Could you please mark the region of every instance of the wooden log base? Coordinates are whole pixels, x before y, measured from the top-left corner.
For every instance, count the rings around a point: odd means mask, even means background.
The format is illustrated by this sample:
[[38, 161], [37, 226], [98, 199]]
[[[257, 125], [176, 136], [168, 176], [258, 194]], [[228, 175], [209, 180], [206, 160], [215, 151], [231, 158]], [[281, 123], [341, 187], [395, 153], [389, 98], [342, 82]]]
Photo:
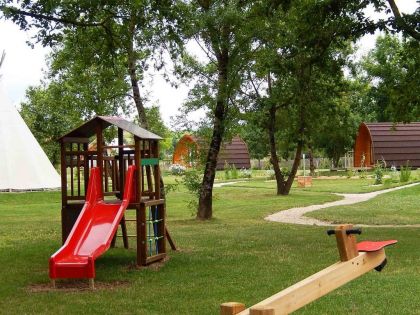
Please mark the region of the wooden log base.
[[220, 314], [223, 315], [233, 315], [245, 310], [245, 305], [242, 303], [232, 302], [228, 302], [220, 305]]

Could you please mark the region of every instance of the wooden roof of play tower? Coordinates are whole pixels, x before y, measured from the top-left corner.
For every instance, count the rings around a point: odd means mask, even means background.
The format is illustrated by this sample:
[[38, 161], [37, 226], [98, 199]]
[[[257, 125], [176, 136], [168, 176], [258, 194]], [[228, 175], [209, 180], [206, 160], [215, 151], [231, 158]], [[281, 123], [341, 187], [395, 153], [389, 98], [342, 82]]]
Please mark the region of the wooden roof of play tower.
[[[363, 167], [361, 166], [372, 167], [378, 161], [385, 160], [388, 167], [394, 165], [397, 167], [408, 164], [413, 167], [420, 167], [420, 122], [416, 122], [407, 124], [395, 124], [387, 122], [380, 123], [362, 123], [359, 128], [354, 148], [354, 167]], [[365, 162], [362, 166], [363, 154], [365, 157]]]
[[104, 129], [112, 125], [117, 127], [134, 135], [141, 139], [150, 140], [161, 140], [162, 138], [155, 134], [149, 131], [138, 126], [138, 125], [128, 121], [120, 117], [112, 116], [97, 116], [75, 129], [61, 137], [60, 139], [64, 138], [77, 137], [83, 138], [84, 137], [90, 137], [95, 135], [98, 122], [102, 122], [102, 127]]

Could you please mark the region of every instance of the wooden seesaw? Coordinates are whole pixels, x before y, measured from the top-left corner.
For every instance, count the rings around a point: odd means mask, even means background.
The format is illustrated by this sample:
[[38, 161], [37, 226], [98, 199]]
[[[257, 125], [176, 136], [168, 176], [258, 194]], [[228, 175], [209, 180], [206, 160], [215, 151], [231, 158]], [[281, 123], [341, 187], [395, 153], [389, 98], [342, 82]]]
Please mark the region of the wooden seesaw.
[[334, 264], [309, 277], [246, 309], [244, 304], [235, 302], [230, 302], [221, 304], [220, 311], [220, 315], [281, 315], [288, 314], [321, 297], [352, 280], [357, 278], [373, 269], [380, 271], [384, 268], [387, 262], [384, 247], [397, 243], [397, 240], [391, 240], [379, 242], [364, 241], [357, 244], [355, 234], [361, 234], [361, 229], [353, 229], [353, 225], [342, 225], [333, 230], [328, 230], [326, 234], [331, 235], [335, 234], [339, 253], [341, 261]]

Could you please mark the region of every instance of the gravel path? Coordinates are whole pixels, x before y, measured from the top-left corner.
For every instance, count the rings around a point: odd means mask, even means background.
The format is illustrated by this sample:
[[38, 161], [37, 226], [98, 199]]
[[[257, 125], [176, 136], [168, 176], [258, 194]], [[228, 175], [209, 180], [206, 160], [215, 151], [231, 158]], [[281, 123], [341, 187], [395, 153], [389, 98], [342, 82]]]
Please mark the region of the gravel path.
[[[419, 185], [420, 183], [413, 183], [408, 185], [367, 193], [351, 194], [336, 194], [344, 197], [344, 199], [319, 205], [312, 205], [305, 207], [287, 209], [270, 215], [265, 218], [265, 220], [285, 223], [309, 225], [324, 226], [329, 226], [336, 225], [334, 223], [318, 220], [313, 218], [305, 217], [304, 215], [309, 212], [325, 208], [343, 205], [349, 205], [366, 201], [371, 199], [379, 195], [393, 191]], [[420, 224], [412, 225], [369, 225], [357, 224], [357, 226], [366, 227], [372, 226], [373, 227], [420, 227]]]
[[232, 181], [234, 182], [229, 182], [219, 183], [213, 184], [213, 188], [219, 188], [225, 186], [236, 184], [242, 182], [246, 182], [244, 181]]

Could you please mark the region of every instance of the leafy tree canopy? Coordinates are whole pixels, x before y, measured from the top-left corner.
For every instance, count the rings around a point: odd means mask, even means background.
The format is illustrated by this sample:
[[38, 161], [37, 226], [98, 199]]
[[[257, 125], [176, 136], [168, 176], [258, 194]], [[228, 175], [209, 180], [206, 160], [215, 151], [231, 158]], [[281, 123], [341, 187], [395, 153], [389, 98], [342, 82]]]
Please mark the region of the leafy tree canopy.
[[365, 82], [370, 82], [368, 96], [365, 100], [364, 107], [372, 109], [375, 114], [376, 121], [409, 121], [418, 120], [420, 116], [420, 97], [418, 91], [420, 84], [420, 74], [418, 70], [420, 67], [420, 42], [409, 38], [404, 38], [387, 34], [377, 39], [375, 48], [361, 61], [361, 74], [358, 78]]

